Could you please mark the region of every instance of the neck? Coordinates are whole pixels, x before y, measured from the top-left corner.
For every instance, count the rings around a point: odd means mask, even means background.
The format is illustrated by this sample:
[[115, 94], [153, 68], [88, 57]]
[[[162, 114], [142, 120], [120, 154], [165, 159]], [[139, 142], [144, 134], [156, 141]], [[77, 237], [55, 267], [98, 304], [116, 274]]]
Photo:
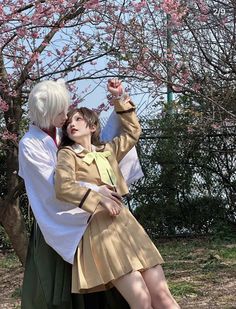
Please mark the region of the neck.
[[90, 152], [92, 151], [92, 147], [91, 140], [89, 140], [85, 138], [86, 139], [81, 139], [77, 142], [76, 140], [76, 143], [80, 145], [85, 149]]

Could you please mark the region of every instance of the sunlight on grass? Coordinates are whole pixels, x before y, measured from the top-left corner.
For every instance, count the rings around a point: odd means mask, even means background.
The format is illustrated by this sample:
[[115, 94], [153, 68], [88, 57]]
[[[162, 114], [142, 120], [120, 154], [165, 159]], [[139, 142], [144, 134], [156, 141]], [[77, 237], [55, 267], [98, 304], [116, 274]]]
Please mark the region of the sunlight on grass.
[[[210, 238], [200, 238], [198, 239], [184, 239], [161, 241], [157, 242], [157, 246], [165, 261], [163, 267], [171, 292], [177, 299], [184, 309], [193, 308], [205, 308], [213, 294], [214, 302], [220, 306], [215, 308], [230, 309], [236, 308], [235, 295], [234, 279], [236, 275], [236, 242], [233, 240], [222, 240]], [[0, 266], [2, 273], [9, 273], [18, 271], [20, 263], [17, 257], [11, 250], [6, 253], [1, 253]], [[9, 303], [15, 302], [15, 309], [20, 308], [19, 301], [21, 294], [20, 283], [14, 287], [9, 294]], [[9, 282], [9, 291], [12, 286], [11, 282]]]
[[191, 283], [187, 282], [178, 282], [174, 283], [169, 283], [170, 288], [171, 292], [174, 296], [180, 297], [192, 295], [190, 296], [196, 296], [196, 297], [201, 294], [201, 292], [196, 286]]
[[223, 248], [219, 250], [219, 255], [223, 257], [222, 258], [226, 259], [233, 260], [236, 262], [236, 247], [230, 248], [226, 248], [228, 247], [224, 248]]

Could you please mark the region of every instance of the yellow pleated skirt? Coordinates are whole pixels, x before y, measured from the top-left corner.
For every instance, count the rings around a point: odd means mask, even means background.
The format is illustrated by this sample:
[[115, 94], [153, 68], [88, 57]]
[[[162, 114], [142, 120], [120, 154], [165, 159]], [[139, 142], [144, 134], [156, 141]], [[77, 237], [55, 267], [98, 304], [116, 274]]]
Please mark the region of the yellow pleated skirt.
[[112, 282], [124, 275], [136, 270], [143, 271], [164, 262], [159, 252], [141, 225], [137, 221], [128, 209], [124, 207], [119, 215], [115, 217], [111, 217], [107, 212], [100, 208], [95, 212], [81, 241], [78, 247], [72, 269], [72, 293], [87, 293], [106, 290], [112, 287]]

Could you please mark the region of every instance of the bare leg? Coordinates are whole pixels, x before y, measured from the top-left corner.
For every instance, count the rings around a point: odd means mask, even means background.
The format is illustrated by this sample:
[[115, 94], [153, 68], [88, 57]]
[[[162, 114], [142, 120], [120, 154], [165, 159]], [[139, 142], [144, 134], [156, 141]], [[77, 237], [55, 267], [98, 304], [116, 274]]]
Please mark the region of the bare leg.
[[125, 275], [118, 279], [113, 282], [114, 285], [119, 291], [129, 304], [131, 309], [152, 309], [151, 302], [151, 297], [149, 293], [148, 289], [142, 276], [140, 272], [136, 271], [135, 271]]
[[152, 306], [155, 309], [180, 309], [179, 305], [177, 303], [171, 294], [168, 287], [162, 267], [158, 265], [143, 272], [142, 271], [142, 275], [151, 296], [151, 300]]

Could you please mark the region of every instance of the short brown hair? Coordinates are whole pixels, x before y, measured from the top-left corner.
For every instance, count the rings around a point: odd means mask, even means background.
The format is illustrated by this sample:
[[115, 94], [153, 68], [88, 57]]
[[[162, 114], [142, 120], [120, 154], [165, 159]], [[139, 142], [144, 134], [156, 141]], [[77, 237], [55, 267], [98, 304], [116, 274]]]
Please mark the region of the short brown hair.
[[92, 133], [91, 139], [91, 143], [96, 146], [102, 145], [101, 141], [100, 140], [100, 136], [101, 128], [99, 119], [98, 114], [94, 111], [90, 109], [85, 107], [80, 107], [82, 108], [76, 108], [72, 109], [68, 112], [67, 117], [68, 117], [62, 128], [62, 136], [60, 145], [59, 149], [60, 148], [73, 145], [75, 142], [69, 138], [67, 132], [67, 128], [70, 123], [73, 116], [77, 113], [81, 114], [83, 118], [87, 124], [87, 126], [91, 127], [94, 125], [96, 126], [96, 130]]

